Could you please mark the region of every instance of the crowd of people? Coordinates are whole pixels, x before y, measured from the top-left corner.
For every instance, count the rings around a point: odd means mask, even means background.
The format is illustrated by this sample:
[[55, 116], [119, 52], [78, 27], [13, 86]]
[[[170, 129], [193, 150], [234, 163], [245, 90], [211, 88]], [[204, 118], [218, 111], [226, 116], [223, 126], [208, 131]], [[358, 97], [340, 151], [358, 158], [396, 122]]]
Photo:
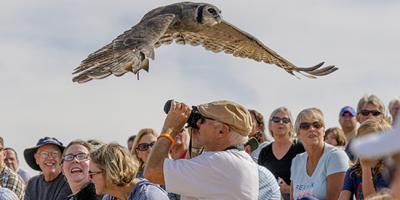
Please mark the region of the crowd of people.
[[[66, 146], [55, 137], [44, 137], [39, 139], [35, 145], [24, 150], [24, 159], [28, 166], [41, 173], [32, 177], [24, 170], [19, 167], [20, 160], [15, 150], [11, 147], [5, 147], [7, 136], [0, 137], [0, 200], [130, 200], [137, 199], [176, 200], [180, 199], [241, 200], [269, 199], [274, 200], [321, 199], [334, 200], [367, 199], [400, 199], [400, 162], [400, 151], [386, 155], [372, 158], [361, 157], [353, 149], [353, 144], [368, 136], [383, 135], [394, 126], [400, 112], [400, 97], [389, 102], [387, 113], [385, 104], [375, 95], [365, 95], [359, 101], [356, 109], [346, 105], [339, 111], [338, 122], [341, 127], [326, 127], [323, 112], [318, 108], [306, 108], [299, 112], [294, 119], [288, 107], [280, 107], [271, 112], [268, 118], [256, 110], [247, 108], [235, 102], [224, 100], [207, 103], [192, 107], [180, 102], [172, 101], [160, 133], [151, 128], [143, 128], [134, 135], [128, 138], [126, 147], [116, 143], [104, 143], [95, 139], [86, 141], [79, 139], [69, 142]], [[267, 137], [268, 130], [273, 139]], [[380, 146], [371, 146], [372, 149]]]

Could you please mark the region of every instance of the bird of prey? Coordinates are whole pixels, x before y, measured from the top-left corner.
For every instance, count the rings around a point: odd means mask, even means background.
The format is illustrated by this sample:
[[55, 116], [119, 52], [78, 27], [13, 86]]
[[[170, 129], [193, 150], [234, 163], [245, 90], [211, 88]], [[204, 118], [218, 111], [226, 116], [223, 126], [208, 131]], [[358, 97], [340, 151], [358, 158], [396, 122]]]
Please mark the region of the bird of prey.
[[189, 44], [194, 46], [201, 45], [207, 50], [215, 52], [223, 52], [234, 55], [232, 56], [252, 59], [256, 61], [274, 64], [292, 75], [296, 72], [310, 78], [327, 75], [337, 70], [334, 65], [323, 67], [323, 62], [313, 67], [303, 68], [298, 67], [276, 53], [250, 34], [243, 31], [222, 19], [220, 9], [213, 5], [205, 3], [182, 2], [156, 8], [144, 15], [140, 22], [114, 39], [111, 43], [92, 53], [73, 71], [74, 77], [73, 82], [83, 83], [95, 79], [102, 79], [112, 74], [116, 76], [121, 76], [127, 72], [132, 72], [136, 75], [142, 69], [148, 72], [149, 68], [149, 58], [154, 59], [154, 49], [164, 44], [170, 44], [174, 41], [179, 44]]

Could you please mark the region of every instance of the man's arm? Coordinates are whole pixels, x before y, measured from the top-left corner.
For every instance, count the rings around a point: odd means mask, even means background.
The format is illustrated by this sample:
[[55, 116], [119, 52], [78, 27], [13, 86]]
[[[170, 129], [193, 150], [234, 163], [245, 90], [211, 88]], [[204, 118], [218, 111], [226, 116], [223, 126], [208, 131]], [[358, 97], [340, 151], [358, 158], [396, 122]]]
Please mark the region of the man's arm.
[[[165, 158], [168, 158], [168, 154], [170, 147], [172, 144], [170, 140], [166, 137], [159, 137], [151, 152], [147, 163], [144, 172], [144, 177], [150, 181], [157, 184], [165, 184], [163, 167]], [[176, 134], [182, 129], [188, 118], [191, 112], [191, 108], [183, 103], [178, 103], [172, 100], [171, 107], [164, 122], [161, 134], [165, 133], [170, 134], [171, 138], [175, 138]]]

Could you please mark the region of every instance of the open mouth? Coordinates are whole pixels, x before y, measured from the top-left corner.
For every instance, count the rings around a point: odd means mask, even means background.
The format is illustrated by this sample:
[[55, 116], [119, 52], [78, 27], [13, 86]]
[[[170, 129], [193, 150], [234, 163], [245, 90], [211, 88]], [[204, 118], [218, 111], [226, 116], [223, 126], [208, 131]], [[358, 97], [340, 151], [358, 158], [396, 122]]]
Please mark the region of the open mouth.
[[78, 173], [82, 173], [84, 171], [82, 169], [75, 167], [71, 169], [70, 172], [72, 174]]

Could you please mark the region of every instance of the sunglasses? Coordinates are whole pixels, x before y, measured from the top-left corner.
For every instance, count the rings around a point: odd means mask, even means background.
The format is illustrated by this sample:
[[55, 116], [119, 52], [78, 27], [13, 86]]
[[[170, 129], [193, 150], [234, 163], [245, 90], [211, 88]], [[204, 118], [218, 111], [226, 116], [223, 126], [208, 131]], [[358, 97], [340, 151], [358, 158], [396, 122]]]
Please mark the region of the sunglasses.
[[75, 159], [79, 161], [84, 161], [89, 159], [89, 155], [85, 153], [79, 153], [75, 155], [71, 154], [69, 154], [64, 156], [63, 161], [71, 161]]
[[291, 120], [289, 118], [285, 117], [282, 118], [278, 117], [272, 117], [270, 121], [275, 122], [273, 123], [278, 123], [283, 122], [281, 123], [287, 124], [291, 122]]
[[319, 129], [324, 126], [323, 125], [323, 124], [318, 121], [314, 121], [316, 122], [304, 122], [300, 123], [300, 129], [305, 130], [309, 130], [311, 126], [315, 128], [315, 129]]
[[99, 171], [95, 172], [89, 170], [89, 173], [88, 173], [90, 180], [91, 178], [92, 180], [95, 175], [103, 173], [103, 171]]
[[372, 114], [374, 116], [378, 116], [382, 114], [380, 111], [374, 110], [361, 110], [359, 113], [364, 116], [369, 116], [367, 115]]
[[146, 151], [155, 144], [155, 140], [154, 142], [148, 143], [143, 143], [137, 144], [139, 145], [135, 148], [139, 151]]

